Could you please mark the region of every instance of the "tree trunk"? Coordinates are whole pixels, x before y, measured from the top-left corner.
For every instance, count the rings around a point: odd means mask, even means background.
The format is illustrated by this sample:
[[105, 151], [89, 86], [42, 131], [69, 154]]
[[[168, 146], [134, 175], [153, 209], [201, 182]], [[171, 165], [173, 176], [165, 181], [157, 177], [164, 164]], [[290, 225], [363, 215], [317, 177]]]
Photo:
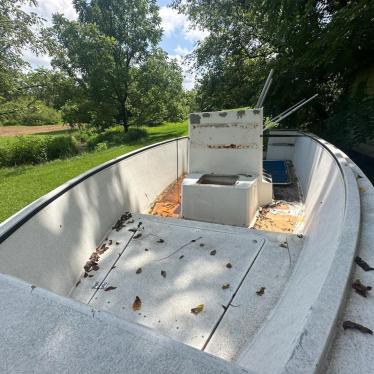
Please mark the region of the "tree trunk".
[[119, 121], [122, 126], [123, 126], [125, 134], [126, 133], [127, 133], [129, 128], [128, 117], [128, 113], [126, 109], [126, 100], [127, 99], [123, 98], [119, 100]]

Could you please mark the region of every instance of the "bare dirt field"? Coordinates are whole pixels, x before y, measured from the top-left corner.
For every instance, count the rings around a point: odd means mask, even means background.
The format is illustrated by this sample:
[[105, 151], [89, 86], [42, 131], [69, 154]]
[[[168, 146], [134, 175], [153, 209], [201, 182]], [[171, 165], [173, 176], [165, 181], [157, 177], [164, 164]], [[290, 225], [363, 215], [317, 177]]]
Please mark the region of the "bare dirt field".
[[45, 133], [58, 131], [67, 130], [70, 128], [68, 125], [45, 125], [41, 126], [1, 126], [0, 129], [0, 136], [8, 136], [27, 135], [41, 133]]

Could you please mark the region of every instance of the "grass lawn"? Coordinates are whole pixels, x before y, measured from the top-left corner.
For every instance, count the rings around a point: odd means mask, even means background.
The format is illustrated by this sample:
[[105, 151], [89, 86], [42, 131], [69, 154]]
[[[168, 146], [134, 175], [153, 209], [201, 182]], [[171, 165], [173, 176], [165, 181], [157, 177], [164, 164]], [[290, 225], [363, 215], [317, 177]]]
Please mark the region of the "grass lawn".
[[[4, 220], [31, 202], [74, 177], [104, 162], [141, 147], [168, 139], [185, 135], [187, 134], [187, 122], [171, 123], [147, 128], [148, 137], [142, 140], [129, 144], [115, 147], [99, 152], [85, 154], [64, 160], [57, 160], [43, 164], [32, 166], [22, 166], [11, 168], [0, 168], [0, 222]], [[45, 136], [44, 135], [29, 135], [32, 136]], [[9, 142], [13, 138], [7, 138]]]

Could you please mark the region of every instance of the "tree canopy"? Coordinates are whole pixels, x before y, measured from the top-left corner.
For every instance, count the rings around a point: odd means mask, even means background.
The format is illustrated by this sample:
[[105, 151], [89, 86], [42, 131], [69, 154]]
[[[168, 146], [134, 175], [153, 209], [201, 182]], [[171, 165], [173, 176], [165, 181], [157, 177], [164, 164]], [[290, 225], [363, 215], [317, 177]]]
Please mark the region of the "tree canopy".
[[[374, 135], [373, 127], [367, 124], [373, 114], [373, 92], [367, 91], [370, 72], [366, 77], [359, 96], [352, 88], [362, 72], [373, 68], [374, 2], [367, 0], [348, 1], [344, 0], [310, 0], [296, 1], [282, 0], [220, 1], [198, 0], [173, 0], [173, 6], [187, 15], [192, 23], [208, 31], [208, 37], [197, 45], [192, 57], [200, 76], [197, 98], [200, 107], [206, 110], [251, 105], [255, 103], [267, 74], [271, 68], [275, 69], [274, 81], [266, 101], [265, 109], [268, 115], [275, 115], [302, 99], [318, 93], [319, 98], [284, 122], [286, 126], [303, 127], [331, 138], [339, 129], [347, 134], [348, 143], [353, 143]], [[352, 108], [360, 109], [360, 115], [352, 116]]]

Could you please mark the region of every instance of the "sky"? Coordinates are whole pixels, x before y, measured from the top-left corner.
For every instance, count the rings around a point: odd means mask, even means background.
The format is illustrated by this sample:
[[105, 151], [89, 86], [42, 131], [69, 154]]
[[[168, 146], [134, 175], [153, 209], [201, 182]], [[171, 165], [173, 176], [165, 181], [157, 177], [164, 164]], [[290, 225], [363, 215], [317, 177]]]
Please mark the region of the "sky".
[[[207, 35], [205, 31], [192, 29], [185, 15], [178, 14], [175, 10], [168, 7], [170, 0], [158, 0], [164, 33], [160, 46], [168, 53], [170, 57], [175, 58], [182, 68], [184, 76], [183, 86], [187, 89], [192, 89], [195, 81], [195, 77], [193, 73], [189, 72], [188, 66], [184, 61], [184, 57], [191, 52], [198, 41], [203, 39]], [[63, 13], [65, 17], [72, 20], [76, 19], [76, 14], [71, 0], [38, 0], [38, 8], [33, 10], [45, 19], [50, 25], [52, 14], [57, 13]], [[32, 68], [36, 68], [41, 66], [50, 67], [50, 58], [48, 55], [36, 56], [32, 52], [27, 50], [24, 54], [27, 61], [31, 64]]]

